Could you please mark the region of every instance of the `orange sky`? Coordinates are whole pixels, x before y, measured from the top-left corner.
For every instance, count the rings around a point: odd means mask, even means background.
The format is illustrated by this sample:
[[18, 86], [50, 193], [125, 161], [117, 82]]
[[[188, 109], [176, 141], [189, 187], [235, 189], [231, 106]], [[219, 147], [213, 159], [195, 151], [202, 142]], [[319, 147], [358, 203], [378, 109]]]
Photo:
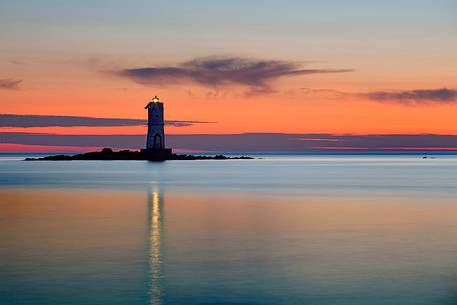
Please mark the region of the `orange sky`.
[[[165, 103], [165, 114], [167, 120], [192, 120], [215, 122], [184, 127], [167, 126], [167, 132], [176, 134], [273, 132], [292, 133], [377, 134], [385, 133], [408, 134], [422, 133], [457, 134], [457, 44], [455, 26], [456, 7], [448, 1], [412, 1], [415, 5], [398, 6], [396, 1], [366, 4], [351, 0], [344, 5], [336, 4], [333, 11], [318, 3], [308, 3], [305, 11], [303, 2], [292, 1], [288, 9], [268, 0], [260, 7], [250, 3], [238, 2], [232, 6], [211, 4], [194, 6], [161, 3], [156, 5], [154, 19], [144, 18], [148, 4], [133, 1], [130, 6], [117, 2], [112, 6], [95, 6], [86, 12], [84, 5], [68, 4], [57, 7], [47, 0], [27, 7], [12, 3], [4, 5], [0, 23], [5, 43], [0, 50], [0, 113], [85, 116], [108, 118], [147, 118], [144, 106], [155, 94]], [[185, 68], [182, 62], [211, 57], [220, 58], [238, 58], [261, 62], [273, 60], [293, 66], [292, 70], [309, 69], [326, 70], [351, 69], [343, 73], [328, 73], [306, 74], [290, 72], [263, 79], [253, 85], [250, 79], [226, 74], [220, 83], [211, 84], [211, 78], [202, 81], [195, 77], [169, 77], [164, 80], [136, 79], [120, 75], [120, 71], [139, 68]], [[140, 127], [96, 127], [0, 128], [0, 132], [46, 132], [64, 134], [143, 134], [146, 128]], [[363, 94], [374, 92], [399, 93], [420, 90], [436, 91], [446, 87], [456, 96], [452, 97], [375, 100]], [[7, 81], [21, 81], [8, 88]], [[119, 17], [126, 17], [125, 23], [119, 24]], [[251, 95], [253, 90], [264, 92]]]
[[[172, 120], [193, 120], [215, 122], [207, 124], [197, 124], [186, 127], [167, 127], [167, 133], [232, 133], [255, 132], [316, 133], [354, 133], [359, 134], [382, 133], [424, 133], [457, 134], [457, 126], [454, 121], [457, 116], [457, 107], [451, 104], [434, 103], [421, 105], [413, 105], [391, 102], [377, 102], [354, 96], [337, 97], [324, 93], [307, 93], [302, 90], [288, 87], [287, 79], [283, 79], [278, 87], [282, 92], [250, 96], [244, 96], [242, 88], [223, 88], [220, 97], [207, 97], [215, 90], [199, 87], [192, 84], [159, 88], [151, 88], [122, 79], [109, 78], [111, 83], [96, 76], [91, 83], [69, 84], [61, 87], [42, 89], [38, 80], [36, 85], [24, 83], [22, 90], [6, 90], [0, 91], [2, 99], [2, 113], [23, 114], [64, 115], [131, 118], [146, 118], [144, 107], [150, 97], [157, 93], [165, 103], [166, 118]], [[0, 128], [0, 131], [18, 131], [78, 134], [133, 134], [144, 133], [145, 127], [59, 127], [37, 128]], [[318, 84], [312, 87], [349, 92], [367, 92], [362, 88], [352, 88], [339, 84], [338, 78], [348, 78], [348, 74], [320, 76], [328, 79], [327, 84]], [[309, 84], [312, 76], [294, 77], [294, 82], [300, 79]], [[426, 88], [434, 88], [433, 83]], [[417, 87], [405, 85], [404, 88]], [[395, 88], [402, 88], [397, 83]], [[127, 89], [120, 88], [124, 84]]]

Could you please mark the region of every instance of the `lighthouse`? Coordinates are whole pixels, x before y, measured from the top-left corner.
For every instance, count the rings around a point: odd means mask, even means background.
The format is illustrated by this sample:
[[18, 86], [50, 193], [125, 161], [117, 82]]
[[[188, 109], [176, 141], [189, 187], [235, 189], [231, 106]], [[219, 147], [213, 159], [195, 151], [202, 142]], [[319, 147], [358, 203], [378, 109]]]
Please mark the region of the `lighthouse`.
[[164, 107], [162, 103], [156, 95], [145, 107], [145, 109], [148, 109], [148, 129], [146, 145], [146, 149], [159, 150], [165, 148], [164, 120]]
[[148, 129], [146, 143], [146, 149], [142, 151], [147, 155], [149, 160], [165, 160], [170, 158], [173, 150], [167, 149], [165, 145], [164, 120], [164, 105], [156, 95], [145, 107], [148, 111]]

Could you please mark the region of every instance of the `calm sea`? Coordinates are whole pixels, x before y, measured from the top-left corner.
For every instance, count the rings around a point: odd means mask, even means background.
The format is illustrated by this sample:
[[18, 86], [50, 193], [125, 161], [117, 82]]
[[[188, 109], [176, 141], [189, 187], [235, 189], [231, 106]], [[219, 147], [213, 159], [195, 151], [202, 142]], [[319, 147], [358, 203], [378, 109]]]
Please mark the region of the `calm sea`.
[[224, 304], [291, 304], [326, 305], [417, 304], [438, 305], [457, 304], [457, 156], [438, 155], [424, 159], [419, 155], [393, 155], [262, 155], [263, 159], [247, 160], [169, 161], [160, 163], [137, 161], [64, 161], [23, 162], [20, 155], [1, 155], [0, 160], [0, 304], [49, 305]]

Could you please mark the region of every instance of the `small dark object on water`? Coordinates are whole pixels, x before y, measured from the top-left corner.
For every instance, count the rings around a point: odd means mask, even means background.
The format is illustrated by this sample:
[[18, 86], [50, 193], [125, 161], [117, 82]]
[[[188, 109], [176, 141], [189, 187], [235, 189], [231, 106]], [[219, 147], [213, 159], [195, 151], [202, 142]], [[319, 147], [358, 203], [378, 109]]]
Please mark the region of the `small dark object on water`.
[[168, 154], [156, 156], [147, 153], [146, 150], [138, 151], [123, 150], [115, 152], [110, 148], [105, 148], [98, 152], [91, 152], [73, 155], [56, 155], [39, 158], [26, 158], [25, 161], [60, 161], [83, 160], [145, 160], [154, 161], [177, 160], [218, 160], [241, 159], [254, 159], [254, 158], [245, 156], [235, 157], [230, 157], [222, 155], [211, 156], [201, 155], [173, 154]]

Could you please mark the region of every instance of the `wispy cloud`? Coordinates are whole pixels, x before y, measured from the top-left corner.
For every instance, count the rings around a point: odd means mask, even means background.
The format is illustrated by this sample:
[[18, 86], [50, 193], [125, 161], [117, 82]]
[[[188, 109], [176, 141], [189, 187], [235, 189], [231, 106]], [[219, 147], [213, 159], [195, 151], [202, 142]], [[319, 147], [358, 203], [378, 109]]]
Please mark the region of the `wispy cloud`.
[[18, 89], [20, 84], [22, 81], [23, 80], [5, 79], [0, 79], [0, 89], [7, 89], [11, 90], [14, 89]]
[[361, 96], [373, 100], [381, 102], [396, 102], [410, 104], [437, 103], [452, 103], [457, 102], [457, 90], [453, 89], [443, 88], [437, 89], [420, 89], [416, 90], [396, 91], [377, 91], [365, 93], [361, 94]]
[[191, 82], [208, 87], [215, 88], [230, 85], [240, 85], [250, 87], [252, 92], [269, 92], [271, 83], [272, 82], [282, 77], [298, 75], [306, 75], [332, 73], [341, 73], [352, 72], [352, 69], [304, 69], [298, 64], [294, 62], [275, 60], [264, 60], [234, 57], [221, 58], [217, 57], [209, 57], [205, 58], [198, 58], [172, 66], [159, 66], [132, 68], [123, 69], [115, 72], [117, 75], [125, 77], [142, 84], [149, 85], [162, 84], [160, 85], [173, 84], [177, 82]]
[[331, 89], [298, 88], [300, 89], [290, 90], [285, 93], [291, 96], [298, 95], [312, 95], [328, 99], [337, 99], [354, 98], [385, 103], [397, 103], [407, 105], [417, 105], [424, 104], [422, 105], [435, 104], [451, 104], [457, 102], [457, 89], [444, 88], [430, 89], [420, 89], [404, 90], [390, 91], [384, 90], [365, 92], [347, 92]]
[[165, 123], [165, 125], [177, 127], [184, 127], [191, 126], [197, 124], [208, 124], [215, 123], [217, 122], [209, 121], [201, 121], [183, 120], [166, 120]]
[[[74, 127], [78, 126], [93, 127], [104, 127], [127, 126], [138, 126], [147, 124], [147, 121], [142, 119], [114, 118], [101, 118], [93, 117], [71, 116], [41, 115], [28, 115], [6, 114], [0, 114], [0, 127], [21, 127], [25, 128], [32, 127]], [[164, 124], [177, 127], [183, 127], [190, 126], [194, 124], [209, 123], [213, 122], [185, 120], [167, 120]]]

